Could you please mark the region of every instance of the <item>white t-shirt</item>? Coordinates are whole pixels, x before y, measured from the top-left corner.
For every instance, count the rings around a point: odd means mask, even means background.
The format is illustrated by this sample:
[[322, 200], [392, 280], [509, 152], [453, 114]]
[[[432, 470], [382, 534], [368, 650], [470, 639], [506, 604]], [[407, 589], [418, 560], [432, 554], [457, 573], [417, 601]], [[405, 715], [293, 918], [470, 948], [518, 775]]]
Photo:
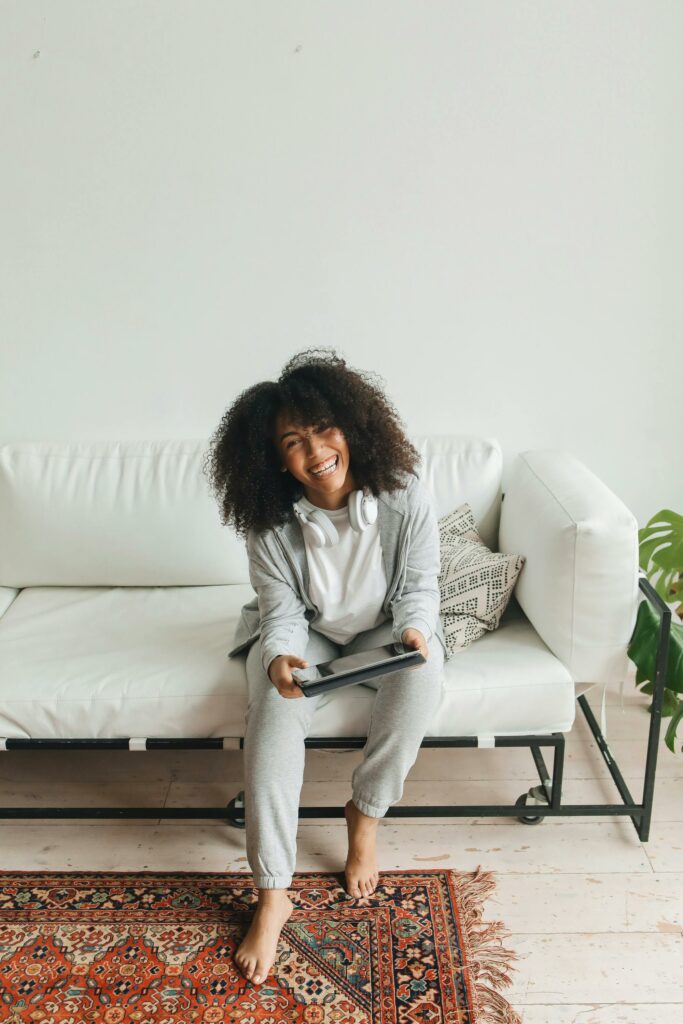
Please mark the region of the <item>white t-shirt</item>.
[[359, 533], [351, 527], [347, 506], [337, 510], [320, 509], [302, 496], [300, 503], [305, 511], [316, 509], [329, 517], [339, 536], [339, 541], [330, 547], [317, 547], [310, 543], [308, 527], [303, 529], [309, 573], [311, 598], [321, 613], [315, 625], [316, 630], [339, 644], [347, 644], [359, 633], [379, 625], [388, 619], [381, 607], [388, 590], [382, 555], [378, 520]]

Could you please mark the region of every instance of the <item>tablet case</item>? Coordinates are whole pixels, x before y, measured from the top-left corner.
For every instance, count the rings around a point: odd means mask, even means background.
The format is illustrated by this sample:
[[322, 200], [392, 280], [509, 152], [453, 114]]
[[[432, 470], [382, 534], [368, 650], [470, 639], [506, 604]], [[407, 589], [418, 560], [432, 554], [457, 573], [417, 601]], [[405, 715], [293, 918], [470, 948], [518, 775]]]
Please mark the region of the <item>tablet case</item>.
[[[425, 659], [419, 650], [415, 649], [395, 655], [386, 660], [369, 664], [337, 674], [326, 676], [307, 683], [296, 679], [293, 672], [293, 680], [300, 688], [305, 696], [309, 697], [341, 687], [361, 683], [368, 679], [379, 677], [396, 671], [400, 669], [413, 668], [425, 663]], [[373, 652], [355, 652], [359, 654]], [[302, 672], [312, 671], [307, 669]]]

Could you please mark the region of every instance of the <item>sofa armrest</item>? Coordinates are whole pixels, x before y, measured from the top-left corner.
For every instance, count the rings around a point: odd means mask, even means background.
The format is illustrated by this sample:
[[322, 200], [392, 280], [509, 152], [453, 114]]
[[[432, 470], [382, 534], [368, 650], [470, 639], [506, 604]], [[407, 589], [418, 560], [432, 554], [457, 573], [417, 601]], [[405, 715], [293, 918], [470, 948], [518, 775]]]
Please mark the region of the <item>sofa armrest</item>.
[[614, 682], [624, 680], [628, 666], [627, 649], [637, 616], [639, 559], [638, 524], [633, 514], [605, 484], [573, 455], [557, 449], [520, 452], [513, 464], [502, 503], [499, 530], [499, 551], [522, 554], [527, 558], [513, 593], [539, 636], [568, 669], [576, 683]]
[[0, 586], [0, 618], [2, 617], [13, 602], [20, 591], [20, 589], [16, 588]]

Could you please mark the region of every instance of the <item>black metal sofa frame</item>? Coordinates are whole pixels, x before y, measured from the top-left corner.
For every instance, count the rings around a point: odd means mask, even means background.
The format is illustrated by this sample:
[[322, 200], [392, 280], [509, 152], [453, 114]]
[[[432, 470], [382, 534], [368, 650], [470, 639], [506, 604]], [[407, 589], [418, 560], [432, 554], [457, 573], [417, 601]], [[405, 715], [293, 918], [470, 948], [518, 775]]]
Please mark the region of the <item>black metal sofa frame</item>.
[[[514, 817], [526, 824], [537, 824], [547, 816], [563, 817], [586, 816], [629, 816], [641, 841], [647, 842], [650, 830], [670, 633], [671, 611], [646, 578], [641, 575], [638, 586], [658, 611], [660, 619], [653, 698], [651, 710], [642, 799], [636, 804], [584, 694], [578, 697], [578, 702], [621, 798], [621, 803], [605, 804], [565, 805], [561, 799], [565, 743], [563, 733], [495, 737], [494, 747], [529, 747], [540, 779], [540, 784], [520, 796], [514, 805], [410, 805], [389, 807], [386, 817]], [[158, 818], [221, 819], [241, 829], [245, 824], [243, 791], [224, 807], [0, 807], [0, 819], [89, 818]], [[5, 751], [36, 749], [47, 750], [91, 750], [232, 749], [243, 749], [243, 738], [232, 741], [214, 738], [145, 739], [144, 746], [128, 739], [35, 739], [7, 738], [3, 746]], [[364, 747], [367, 737], [316, 738], [306, 737], [305, 748], [332, 749], [352, 749]], [[421, 747], [478, 747], [477, 737], [446, 737], [424, 738]], [[299, 818], [331, 818], [344, 816], [344, 807], [306, 806], [299, 808]], [[544, 746], [553, 748], [553, 770], [551, 779], [541, 750]], [[536, 813], [522, 814], [529, 797], [535, 805]]]

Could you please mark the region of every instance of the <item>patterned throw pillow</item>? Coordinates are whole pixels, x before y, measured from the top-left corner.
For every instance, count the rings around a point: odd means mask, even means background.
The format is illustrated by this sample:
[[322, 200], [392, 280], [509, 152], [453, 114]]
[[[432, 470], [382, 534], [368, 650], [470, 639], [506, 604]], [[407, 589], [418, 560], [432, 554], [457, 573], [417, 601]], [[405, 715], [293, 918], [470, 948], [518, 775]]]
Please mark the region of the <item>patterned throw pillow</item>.
[[479, 536], [470, 506], [466, 503], [439, 520], [441, 569], [438, 577], [441, 597], [440, 614], [444, 629], [448, 659], [486, 633], [498, 627], [525, 561], [525, 556], [490, 551]]

